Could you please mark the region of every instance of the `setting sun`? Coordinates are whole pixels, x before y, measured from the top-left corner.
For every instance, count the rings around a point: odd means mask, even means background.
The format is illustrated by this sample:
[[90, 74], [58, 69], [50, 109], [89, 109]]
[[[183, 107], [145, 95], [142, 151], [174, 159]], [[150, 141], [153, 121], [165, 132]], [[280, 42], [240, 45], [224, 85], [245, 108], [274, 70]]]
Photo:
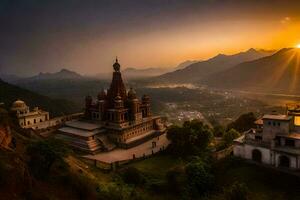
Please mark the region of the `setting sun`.
[[300, 44], [298, 44], [297, 43], [296, 48], [300, 48]]

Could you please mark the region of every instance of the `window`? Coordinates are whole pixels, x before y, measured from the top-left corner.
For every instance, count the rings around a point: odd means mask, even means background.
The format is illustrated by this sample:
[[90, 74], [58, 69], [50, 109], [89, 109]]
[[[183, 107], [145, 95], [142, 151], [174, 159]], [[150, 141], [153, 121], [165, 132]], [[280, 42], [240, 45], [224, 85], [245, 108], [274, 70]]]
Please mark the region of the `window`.
[[286, 139], [285, 142], [285, 146], [289, 146], [294, 147], [295, 145], [295, 141], [290, 139]]
[[255, 140], [262, 140], [262, 136], [255, 136]]
[[271, 125], [271, 122], [269, 120], [268, 125]]
[[281, 125], [279, 121], [277, 124], [279, 127]]

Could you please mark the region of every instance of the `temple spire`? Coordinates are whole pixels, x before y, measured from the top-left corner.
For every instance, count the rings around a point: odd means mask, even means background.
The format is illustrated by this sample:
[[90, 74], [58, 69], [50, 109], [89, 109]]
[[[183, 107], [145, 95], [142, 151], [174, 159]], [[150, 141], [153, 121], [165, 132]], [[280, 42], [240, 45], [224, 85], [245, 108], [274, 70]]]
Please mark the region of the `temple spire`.
[[114, 70], [117, 72], [121, 71], [120, 70], [120, 66], [121, 67], [119, 63], [118, 64], [118, 59], [116, 56], [116, 60], [114, 64], [113, 65]]

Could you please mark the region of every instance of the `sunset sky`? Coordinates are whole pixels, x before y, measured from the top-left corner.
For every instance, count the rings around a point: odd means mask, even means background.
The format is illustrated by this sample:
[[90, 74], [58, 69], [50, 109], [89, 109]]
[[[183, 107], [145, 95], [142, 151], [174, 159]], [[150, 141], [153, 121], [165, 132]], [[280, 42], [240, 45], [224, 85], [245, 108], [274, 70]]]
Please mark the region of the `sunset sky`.
[[251, 0], [247, 1], [229, 0], [133, 0], [72, 0], [43, 1], [35, 0], [0, 0], [0, 73], [24, 75], [30, 75], [40, 72], [51, 72], [66, 68], [85, 74], [105, 73], [112, 70], [111, 65], [117, 55], [123, 68], [130, 67], [144, 68], [151, 67], [173, 67], [186, 60], [206, 59], [219, 53], [231, 54], [251, 48], [278, 49], [285, 47], [293, 47], [300, 43], [300, 1], [286, 0]]

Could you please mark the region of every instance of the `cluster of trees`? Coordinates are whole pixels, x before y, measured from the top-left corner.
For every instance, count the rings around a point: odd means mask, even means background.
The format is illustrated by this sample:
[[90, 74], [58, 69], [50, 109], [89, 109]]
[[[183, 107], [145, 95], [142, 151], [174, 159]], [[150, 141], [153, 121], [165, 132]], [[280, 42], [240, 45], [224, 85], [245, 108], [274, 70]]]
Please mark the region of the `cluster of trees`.
[[170, 127], [167, 133], [167, 137], [171, 142], [171, 143], [168, 148], [168, 150], [171, 154], [182, 157], [192, 156], [201, 154], [207, 152], [209, 145], [211, 142], [213, 138], [213, 134], [211, 129], [206, 125], [201, 122], [201, 121], [194, 120], [192, 121], [188, 121], [184, 122], [183, 126], [174, 126]]
[[228, 147], [232, 145], [233, 144], [233, 140], [239, 137], [243, 132], [255, 127], [254, 123], [256, 120], [255, 114], [251, 112], [242, 115], [237, 119], [229, 124], [225, 127], [218, 125], [214, 126], [213, 131], [213, 135], [216, 137], [222, 138], [222, 139], [221, 143], [217, 145], [217, 150], [220, 150]]

